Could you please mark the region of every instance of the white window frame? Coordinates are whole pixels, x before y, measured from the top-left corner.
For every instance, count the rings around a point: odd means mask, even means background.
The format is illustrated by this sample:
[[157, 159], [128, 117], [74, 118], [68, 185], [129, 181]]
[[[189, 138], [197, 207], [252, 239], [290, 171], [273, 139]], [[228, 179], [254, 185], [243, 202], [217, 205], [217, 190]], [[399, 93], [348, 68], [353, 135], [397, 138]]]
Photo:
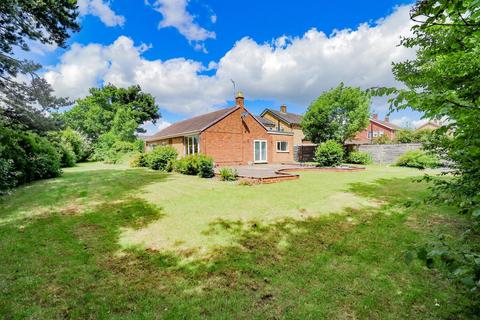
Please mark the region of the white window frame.
[[[200, 136], [198, 135], [192, 135], [190, 136], [185, 136], [184, 139], [184, 155], [197, 154], [201, 153], [200, 152]], [[196, 147], [195, 149], [195, 145], [193, 142], [196, 137], [197, 143]], [[192, 151], [194, 152], [190, 152], [190, 146], [192, 146]]]
[[[289, 151], [289, 146], [288, 141], [276, 141], [276, 151], [279, 153], [288, 153]], [[283, 150], [278, 146], [282, 144], [282, 143], [285, 144], [285, 150]]]
[[[268, 163], [268, 144], [267, 140], [253, 140], [253, 157], [254, 163]], [[261, 149], [262, 143], [263, 142], [265, 142], [265, 160], [255, 160], [255, 143], [258, 142], [260, 143], [260, 154], [261, 156], [262, 147]]]

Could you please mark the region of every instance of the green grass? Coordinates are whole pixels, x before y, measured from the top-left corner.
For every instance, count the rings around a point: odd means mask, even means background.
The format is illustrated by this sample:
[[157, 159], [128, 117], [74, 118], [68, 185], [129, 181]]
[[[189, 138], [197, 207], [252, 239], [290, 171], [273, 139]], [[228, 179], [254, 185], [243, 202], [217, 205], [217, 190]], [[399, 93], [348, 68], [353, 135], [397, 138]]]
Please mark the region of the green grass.
[[447, 232], [454, 240], [458, 236], [465, 221], [450, 208], [428, 205], [423, 202], [428, 193], [426, 184], [411, 183], [421, 172], [404, 168], [369, 166], [365, 172], [335, 173], [330, 172], [302, 173], [300, 180], [268, 185], [242, 186], [231, 183], [115, 166], [86, 164], [67, 170], [61, 178], [37, 182], [20, 188], [11, 195], [0, 199], [0, 318], [14, 319], [75, 318], [152, 319], [158, 318], [273, 319], [279, 318], [392, 319], [437, 319], [468, 318], [472, 302], [461, 287], [447, 279], [438, 271], [427, 269], [417, 261], [407, 266], [403, 258], [405, 252], [432, 239], [437, 231]]

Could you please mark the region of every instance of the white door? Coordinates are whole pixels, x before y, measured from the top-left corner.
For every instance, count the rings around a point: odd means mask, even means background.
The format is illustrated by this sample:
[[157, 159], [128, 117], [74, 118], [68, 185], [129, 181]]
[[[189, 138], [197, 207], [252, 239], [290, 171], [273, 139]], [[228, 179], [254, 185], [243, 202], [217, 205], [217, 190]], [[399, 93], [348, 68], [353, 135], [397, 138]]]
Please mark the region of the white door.
[[254, 162], [257, 163], [266, 163], [267, 161], [267, 141], [265, 140], [254, 140]]

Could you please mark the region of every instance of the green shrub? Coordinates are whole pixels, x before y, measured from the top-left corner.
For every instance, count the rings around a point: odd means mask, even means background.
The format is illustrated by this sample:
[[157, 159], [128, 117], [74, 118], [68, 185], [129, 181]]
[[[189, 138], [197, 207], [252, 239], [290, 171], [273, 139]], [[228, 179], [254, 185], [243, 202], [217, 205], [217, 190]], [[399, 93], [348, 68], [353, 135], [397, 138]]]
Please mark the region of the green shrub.
[[22, 174], [16, 170], [12, 159], [6, 159], [0, 158], [0, 195], [6, 193], [10, 189], [16, 186], [18, 182], [17, 177]]
[[397, 160], [396, 165], [398, 166], [411, 167], [421, 169], [438, 167], [440, 164], [438, 158], [435, 156], [427, 153], [421, 150], [411, 150], [406, 152]]
[[236, 169], [225, 167], [224, 167], [219, 170], [220, 178], [223, 181], [233, 181], [237, 180], [238, 173]]
[[196, 155], [188, 155], [176, 161], [174, 168], [177, 172], [188, 175], [197, 175], [198, 173], [198, 156]]
[[77, 160], [76, 155], [72, 149], [67, 145], [62, 144], [58, 145], [57, 150], [60, 156], [60, 159], [61, 167], [74, 167], [76, 164]]
[[146, 158], [146, 154], [144, 153], [137, 153], [130, 159], [129, 166], [134, 168], [137, 167], [147, 167]]
[[347, 159], [349, 163], [356, 164], [368, 164], [372, 163], [372, 159], [369, 153], [358, 151], [351, 151]]
[[176, 161], [174, 165], [174, 170], [177, 172], [188, 175], [198, 175], [204, 178], [209, 178], [214, 176], [214, 164], [212, 158], [201, 154], [196, 154], [194, 155], [189, 155], [182, 158]]
[[79, 132], [69, 128], [60, 132], [60, 139], [62, 144], [69, 147], [73, 152], [78, 162], [82, 161], [86, 161], [90, 156], [93, 151], [93, 147], [90, 141], [86, 136]]
[[381, 135], [381, 136], [374, 138], [373, 141], [374, 144], [390, 144], [394, 142], [388, 135]]
[[315, 153], [315, 160], [319, 166], [336, 166], [341, 164], [343, 157], [344, 151], [342, 145], [333, 140], [329, 140], [322, 143], [316, 148]]
[[158, 146], [153, 150], [149, 152], [145, 155], [145, 162], [149, 168], [154, 170], [171, 171], [173, 167], [173, 163], [178, 156], [176, 149], [171, 146]]
[[214, 163], [212, 158], [204, 155], [199, 155], [198, 158], [198, 175], [203, 178], [209, 178], [214, 177], [215, 173], [214, 172]]

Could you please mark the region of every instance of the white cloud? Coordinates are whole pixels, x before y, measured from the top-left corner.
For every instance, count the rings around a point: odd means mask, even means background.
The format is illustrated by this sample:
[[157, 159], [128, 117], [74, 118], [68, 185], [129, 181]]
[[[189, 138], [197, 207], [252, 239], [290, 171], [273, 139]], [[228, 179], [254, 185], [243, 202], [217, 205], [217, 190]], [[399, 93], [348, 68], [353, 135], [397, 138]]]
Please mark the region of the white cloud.
[[[215, 32], [207, 30], [194, 22], [194, 18], [187, 10], [187, 5], [189, 0], [155, 0], [152, 5], [155, 11], [157, 11], [162, 14], [163, 19], [159, 23], [158, 27], [163, 28], [172, 27], [177, 29], [179, 33], [183, 35], [194, 47], [197, 50], [207, 52], [203, 42], [208, 39], [215, 39], [216, 35]], [[210, 18], [213, 24], [217, 19], [216, 15], [212, 15]], [[148, 1], [145, 3], [149, 4]]]
[[147, 131], [142, 135], [152, 135], [161, 130], [171, 125], [171, 123], [162, 119], [159, 119], [156, 124], [154, 124], [150, 121], [145, 122], [141, 127]]
[[[415, 51], [398, 46], [401, 35], [408, 35], [410, 31], [409, 8], [405, 6], [396, 9], [394, 13], [378, 22], [375, 26], [361, 25], [355, 30], [340, 30], [329, 36], [315, 29], [308, 30], [302, 37], [293, 37], [283, 36], [268, 43], [260, 44], [249, 38], [240, 39], [218, 62], [213, 61], [206, 66], [199, 62], [183, 58], [165, 60], [148, 60], [141, 55], [149, 47], [145, 45], [135, 46], [133, 40], [124, 36], [119, 37], [115, 42], [107, 46], [92, 44], [85, 46], [75, 45], [63, 56], [59, 64], [50, 68], [45, 76], [60, 96], [78, 97], [84, 95], [90, 86], [94, 86], [99, 82], [109, 82], [119, 86], [138, 84], [146, 91], [154, 95], [159, 106], [170, 111], [187, 115], [203, 113], [222, 105], [231, 98], [231, 79], [235, 80], [239, 89], [243, 90], [247, 99], [271, 99], [281, 102], [287, 102], [306, 105], [324, 91], [336, 86], [342, 80], [345, 84], [367, 88], [374, 86], [391, 86], [396, 84], [391, 71], [391, 62], [404, 60], [413, 56]], [[214, 70], [213, 76], [201, 74], [207, 70]]]
[[86, 15], [90, 14], [99, 17], [102, 22], [107, 26], [111, 27], [116, 26], [123, 26], [125, 22], [125, 16], [117, 15], [110, 7], [110, 2], [101, 0], [78, 0], [77, 3], [79, 10], [80, 15]]

